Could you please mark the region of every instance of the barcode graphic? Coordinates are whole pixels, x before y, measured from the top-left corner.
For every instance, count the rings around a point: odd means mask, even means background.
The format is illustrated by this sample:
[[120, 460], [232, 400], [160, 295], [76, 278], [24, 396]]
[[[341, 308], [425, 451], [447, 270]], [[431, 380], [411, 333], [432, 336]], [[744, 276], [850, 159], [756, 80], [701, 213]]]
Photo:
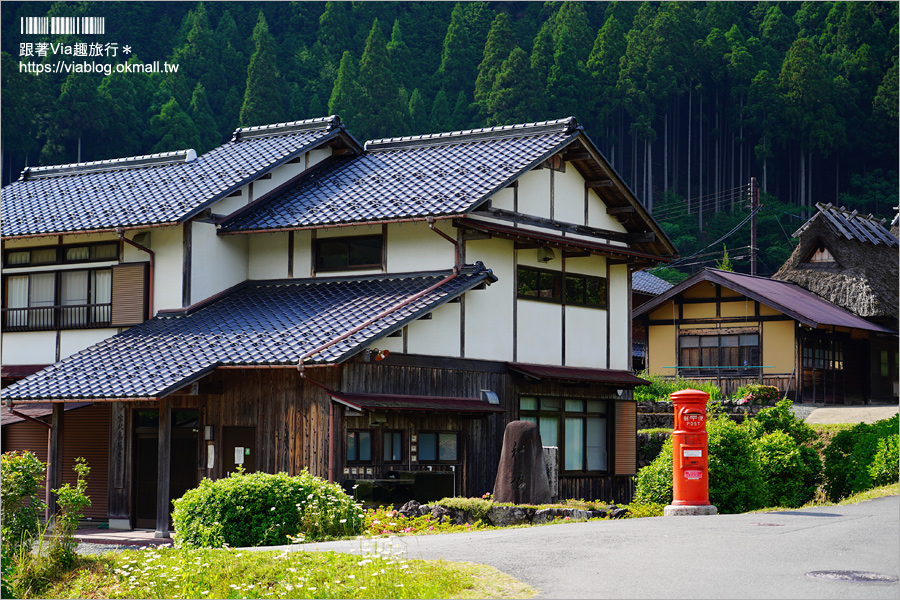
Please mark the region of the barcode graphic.
[[66, 34], [101, 35], [105, 33], [105, 17], [21, 17], [21, 34], [42, 35], [52, 34], [57, 35]]

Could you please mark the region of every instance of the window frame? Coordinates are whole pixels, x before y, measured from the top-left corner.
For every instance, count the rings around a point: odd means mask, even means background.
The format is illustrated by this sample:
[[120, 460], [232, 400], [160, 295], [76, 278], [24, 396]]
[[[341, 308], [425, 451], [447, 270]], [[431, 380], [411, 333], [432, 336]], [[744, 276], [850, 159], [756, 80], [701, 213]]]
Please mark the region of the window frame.
[[[52, 265], [64, 265], [119, 261], [119, 241], [106, 241], [104, 242], [93, 242], [81, 244], [72, 244], [49, 246], [40, 246], [5, 249], [3, 253], [3, 269], [15, 269], [35, 267], [44, 267]], [[10, 255], [22, 252], [46, 251], [53, 250], [56, 256], [52, 261], [33, 262], [10, 264], [9, 259]], [[88, 248], [88, 257], [83, 259], [67, 259], [66, 255], [68, 251], [77, 248]], [[93, 256], [96, 247], [116, 247], [114, 256], [106, 258]]]
[[[455, 465], [461, 463], [460, 438], [460, 432], [447, 430], [424, 430], [416, 432], [417, 437], [416, 446], [416, 455], [418, 464], [451, 464]], [[456, 455], [455, 459], [441, 459], [441, 436], [451, 435], [455, 437]], [[423, 435], [435, 435], [435, 460], [422, 460], [422, 447]]]
[[[382, 435], [381, 445], [382, 451], [382, 461], [386, 464], [403, 464], [406, 453], [404, 443], [404, 430], [385, 430]], [[400, 458], [398, 459], [388, 458], [387, 449], [387, 442], [389, 438], [393, 441], [394, 436], [399, 436], [400, 440]]]
[[[370, 429], [357, 428], [355, 429], [348, 429], [345, 438], [345, 450], [344, 454], [345, 460], [348, 465], [369, 465], [373, 464], [373, 443], [375, 439], [374, 430]], [[369, 435], [369, 457], [366, 459], [359, 458], [361, 446], [360, 441], [360, 434], [364, 433]], [[350, 437], [356, 437], [356, 454], [357, 458], [351, 459], [349, 455], [350, 447]]]
[[[561, 475], [570, 476], [594, 476], [611, 474], [613, 469], [614, 417], [614, 401], [606, 398], [591, 398], [560, 396], [546, 396], [527, 394], [520, 394], [518, 404], [519, 418], [536, 423], [540, 429], [540, 418], [556, 418], [557, 436], [556, 445], [559, 450], [559, 470]], [[588, 451], [589, 429], [586, 425], [587, 420], [598, 418], [605, 420], [603, 431], [605, 439], [605, 469], [587, 469], [589, 458]], [[566, 469], [566, 424], [568, 419], [580, 419], [582, 423], [581, 432], [581, 469]], [[522, 409], [522, 399], [535, 399], [536, 409]], [[602, 402], [603, 406], [601, 411], [589, 410], [589, 402]], [[559, 408], [544, 408], [544, 401], [559, 401]], [[569, 402], [581, 402], [581, 410], [569, 410]]]
[[[609, 291], [608, 278], [578, 273], [556, 271], [523, 265], [516, 265], [516, 298], [563, 305], [564, 306], [575, 306], [605, 310], [609, 310]], [[522, 293], [523, 272], [533, 273], [537, 275], [537, 295]], [[588, 286], [589, 282], [595, 282], [602, 287], [602, 301], [598, 303], [588, 301]], [[569, 299], [569, 280], [579, 280], [582, 287], [582, 297], [578, 299]], [[543, 284], [544, 277], [552, 277], [557, 283], [559, 290], [551, 290], [550, 295], [541, 295], [545, 288]]]
[[[113, 297], [112, 286], [113, 266], [102, 267], [32, 271], [23, 270], [4, 274], [2, 282], [3, 289], [2, 308], [3, 317], [2, 322], [4, 329], [8, 331], [39, 331], [105, 328], [111, 326]], [[87, 302], [83, 304], [66, 304], [63, 297], [64, 277], [79, 273], [86, 273], [86, 287], [85, 291]], [[50, 275], [53, 279], [53, 303], [49, 305], [32, 305], [31, 293], [32, 277]], [[10, 307], [9, 288], [11, 280], [20, 277], [28, 277], [27, 306]], [[107, 271], [109, 280], [109, 297], [107, 302], [91, 302], [91, 298], [96, 292], [97, 273]], [[85, 318], [81, 321], [68, 315], [75, 315], [84, 309]], [[10, 323], [18, 320], [16, 315], [24, 316], [24, 324]], [[31, 316], [49, 313], [45, 318]], [[32, 319], [38, 323], [32, 325]], [[102, 318], [97, 318], [98, 313]]]
[[[712, 334], [708, 333], [694, 334], [681, 332], [677, 337], [677, 355], [679, 374], [685, 375], [689, 374], [698, 375], [719, 373], [724, 371], [750, 375], [759, 374], [761, 370], [762, 354], [761, 336], [758, 330], [754, 332], [729, 332]], [[746, 360], [749, 364], [723, 364], [725, 353], [736, 354], [738, 363]], [[756, 337], [755, 344], [745, 344], [743, 339], [750, 336]], [[737, 338], [737, 345], [731, 344], [731, 340], [726, 338]], [[706, 364], [711, 362], [714, 355], [716, 364]], [[692, 353], [696, 355], [696, 359], [688, 358]], [[696, 340], [696, 345], [691, 341]], [[715, 344], [709, 343], [715, 340]]]
[[[338, 272], [360, 270], [379, 269], [383, 268], [385, 253], [385, 239], [383, 234], [374, 234], [370, 235], [317, 238], [313, 245], [313, 261], [316, 272]], [[356, 264], [351, 264], [351, 248], [354, 243], [367, 241], [378, 240], [379, 254], [377, 262], [371, 262]], [[324, 265], [323, 260], [325, 256], [322, 250], [323, 244], [346, 244], [347, 265], [332, 266]]]

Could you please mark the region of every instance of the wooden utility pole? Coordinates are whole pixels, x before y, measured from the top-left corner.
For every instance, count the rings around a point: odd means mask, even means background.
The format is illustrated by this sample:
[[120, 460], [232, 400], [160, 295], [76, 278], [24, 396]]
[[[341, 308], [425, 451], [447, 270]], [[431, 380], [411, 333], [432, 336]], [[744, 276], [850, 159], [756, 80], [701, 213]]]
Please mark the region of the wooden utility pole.
[[759, 189], [756, 178], [752, 177], [750, 182], [751, 210], [751, 275], [757, 275], [757, 219], [756, 214], [759, 207]]

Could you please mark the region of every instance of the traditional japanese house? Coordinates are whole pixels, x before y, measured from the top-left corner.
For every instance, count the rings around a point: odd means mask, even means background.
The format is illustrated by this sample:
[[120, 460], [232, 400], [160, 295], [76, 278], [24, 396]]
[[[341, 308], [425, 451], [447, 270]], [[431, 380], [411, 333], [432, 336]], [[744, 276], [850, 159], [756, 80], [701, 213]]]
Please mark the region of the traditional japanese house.
[[865, 403], [872, 397], [867, 362], [872, 344], [883, 337], [896, 339], [896, 334], [883, 326], [873, 323], [827, 301], [793, 283], [714, 269], [705, 269], [633, 311], [635, 318], [641, 320], [648, 333], [648, 370], [655, 374], [713, 381], [728, 395], [742, 385], [760, 383], [775, 386], [794, 400], [825, 403]]
[[[387, 479], [398, 473], [439, 473], [443, 489], [472, 497], [492, 490], [505, 424], [514, 419], [537, 421], [545, 444], [560, 447], [559, 496], [629, 500], [635, 466], [635, 409], [631, 391], [643, 381], [631, 374], [630, 325], [631, 272], [674, 256], [670, 242], [573, 119], [357, 143], [336, 116], [292, 123], [238, 129], [230, 142], [198, 158], [191, 152], [30, 170], [4, 190], [4, 374], [14, 378], [45, 366], [2, 390], [4, 402], [16, 408], [51, 401], [50, 478], [60, 482], [69, 436], [70, 403], [89, 403], [108, 416], [91, 430], [105, 443], [109, 463], [104, 492], [110, 526], [169, 528], [170, 501], [205, 477], [220, 478], [240, 465], [247, 470], [309, 472], [338, 482]], [[26, 420], [5, 427], [42, 427]]]
[[[792, 282], [857, 315], [894, 331], [898, 331], [898, 313], [900, 309], [898, 254], [898, 238], [885, 227], [886, 221], [828, 204], [819, 203], [815, 214], [793, 234], [800, 241], [791, 256], [772, 278]], [[898, 350], [896, 336], [877, 335], [872, 337], [867, 358], [862, 366], [869, 379], [869, 399], [889, 401], [898, 398]], [[814, 370], [804, 370], [804, 386], [813, 386]]]

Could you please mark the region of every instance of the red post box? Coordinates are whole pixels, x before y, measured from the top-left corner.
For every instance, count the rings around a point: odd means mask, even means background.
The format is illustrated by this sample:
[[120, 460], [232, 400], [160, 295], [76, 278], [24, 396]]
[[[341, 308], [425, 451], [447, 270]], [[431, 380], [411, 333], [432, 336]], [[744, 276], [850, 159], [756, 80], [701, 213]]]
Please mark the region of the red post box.
[[716, 514], [716, 507], [710, 505], [708, 497], [709, 484], [708, 479], [708, 456], [706, 424], [706, 405], [710, 395], [699, 390], [687, 389], [671, 394], [675, 417], [675, 430], [673, 434], [673, 502], [665, 510], [665, 515], [690, 514]]

